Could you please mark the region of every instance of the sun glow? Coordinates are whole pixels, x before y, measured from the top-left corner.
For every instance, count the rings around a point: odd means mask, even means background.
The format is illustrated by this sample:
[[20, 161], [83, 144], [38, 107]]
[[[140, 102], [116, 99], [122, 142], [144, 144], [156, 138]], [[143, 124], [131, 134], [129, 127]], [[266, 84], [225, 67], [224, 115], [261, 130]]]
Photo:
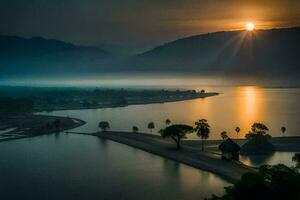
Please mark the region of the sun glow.
[[251, 22], [247, 22], [249, 23], [246, 23], [246, 29], [249, 31], [253, 31], [255, 29], [255, 25]]

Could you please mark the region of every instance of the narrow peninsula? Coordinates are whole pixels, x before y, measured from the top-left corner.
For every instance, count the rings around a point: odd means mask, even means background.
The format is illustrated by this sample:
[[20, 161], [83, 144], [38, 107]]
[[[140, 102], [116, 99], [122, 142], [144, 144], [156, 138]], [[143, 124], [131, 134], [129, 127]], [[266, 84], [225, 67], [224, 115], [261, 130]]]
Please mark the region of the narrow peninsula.
[[145, 151], [151, 153], [182, 163], [186, 164], [193, 167], [203, 170], [211, 172], [221, 177], [229, 182], [234, 183], [239, 180], [243, 174], [249, 172], [256, 170], [239, 162], [222, 160], [220, 157], [221, 155], [217, 153], [207, 152], [201, 152], [198, 148], [185, 144], [182, 145], [182, 149], [179, 151], [175, 149], [174, 143], [170, 140], [164, 140], [161, 136], [149, 134], [141, 133], [119, 132], [114, 132], [110, 131], [108, 132], [85, 133], [69, 132], [70, 133], [92, 135], [97, 136], [104, 139], [108, 139], [113, 141], [140, 149]]

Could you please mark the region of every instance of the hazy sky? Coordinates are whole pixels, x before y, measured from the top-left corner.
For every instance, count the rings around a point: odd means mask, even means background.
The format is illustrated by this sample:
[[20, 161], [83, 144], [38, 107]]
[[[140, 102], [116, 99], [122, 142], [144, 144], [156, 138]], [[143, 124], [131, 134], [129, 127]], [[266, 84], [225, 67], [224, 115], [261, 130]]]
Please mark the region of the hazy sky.
[[300, 24], [300, 0], [0, 0], [0, 34], [16, 35], [28, 37], [35, 36], [40, 36], [68, 41], [78, 44], [83, 44], [109, 46], [114, 46], [119, 49], [138, 51], [169, 41], [182, 37], [208, 32], [224, 30], [242, 29], [247, 21], [251, 21], [255, 23], [258, 28], [266, 28], [296, 26]]

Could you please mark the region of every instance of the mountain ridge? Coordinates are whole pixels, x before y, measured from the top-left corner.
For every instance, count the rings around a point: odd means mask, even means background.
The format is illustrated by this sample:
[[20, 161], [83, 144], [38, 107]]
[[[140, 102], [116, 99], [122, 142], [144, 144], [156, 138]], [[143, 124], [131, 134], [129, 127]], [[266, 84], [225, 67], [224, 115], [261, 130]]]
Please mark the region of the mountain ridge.
[[250, 31], [241, 30], [231, 31], [222, 31], [190, 36], [162, 44], [150, 50], [133, 56], [123, 57], [110, 53], [98, 47], [77, 45], [71, 43], [53, 39], [48, 39], [40, 37], [24, 38], [16, 36], [6, 36], [0, 35], [0, 76], [8, 75], [39, 74], [57, 73], [66, 74], [94, 73], [111, 72], [158, 72], [172, 72], [179, 73], [186, 72], [203, 74], [226, 75], [239, 75], [248, 74], [264, 76], [264, 75], [285, 76], [296, 76], [300, 75], [300, 59], [298, 58], [300, 54], [300, 27], [293, 27], [289, 28], [280, 28]]
[[56, 72], [67, 73], [78, 73], [86, 71], [90, 71], [92, 72], [97, 71], [98, 65], [108, 65], [115, 56], [100, 48], [92, 46], [87, 46], [75, 45], [71, 43], [53, 39], [48, 39], [41, 37], [24, 38], [17, 36], [8, 36], [0, 35], [0, 75], [29, 74], [58, 73]]
[[[162, 44], [152, 48], [144, 52], [138, 54], [136, 55], [140, 55], [148, 52], [168, 44], [181, 41], [182, 40], [191, 39], [206, 36], [213, 34], [223, 33], [240, 32], [245, 32], [245, 30], [230, 30], [228, 31], [218, 31], [205, 33], [192, 35], [185, 37], [179, 38], [172, 41], [166, 42]], [[280, 28], [262, 29], [255, 29], [254, 32], [261, 31], [268, 31], [285, 30], [300, 29], [300, 26], [295, 26], [291, 27]]]
[[264, 74], [278, 74], [283, 73], [287, 75], [291, 72], [295, 72], [299, 74], [300, 63], [298, 57], [300, 53], [300, 27], [294, 27], [281, 29], [257, 30], [252, 32], [240, 30], [236, 31], [224, 31], [191, 36], [186, 38], [182, 38], [159, 46], [151, 50], [138, 55], [133, 59], [131, 64], [143, 70], [148, 70], [168, 69], [174, 71], [185, 71], [215, 73], [237, 73], [237, 74], [262, 72]]

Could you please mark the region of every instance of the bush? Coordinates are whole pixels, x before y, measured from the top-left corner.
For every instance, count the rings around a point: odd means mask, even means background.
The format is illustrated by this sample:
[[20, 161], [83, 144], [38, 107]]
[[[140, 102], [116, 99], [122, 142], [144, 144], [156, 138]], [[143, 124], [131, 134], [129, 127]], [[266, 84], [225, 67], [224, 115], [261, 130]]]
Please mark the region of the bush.
[[133, 126], [132, 129], [133, 133], [137, 133], [139, 130], [137, 126]]
[[259, 155], [270, 154], [274, 152], [275, 151], [275, 147], [273, 145], [269, 140], [267, 136], [268, 135], [264, 135], [254, 134], [256, 135], [252, 135], [249, 139], [241, 148], [241, 154], [248, 155]]
[[110, 126], [109, 122], [105, 121], [101, 121], [100, 123], [99, 121], [98, 127], [102, 129], [103, 132], [107, 131], [108, 128], [109, 130]]
[[273, 166], [268, 166], [266, 165], [259, 168], [258, 172], [252, 173], [247, 173], [242, 176], [241, 180], [232, 186], [225, 188], [225, 195], [219, 197], [214, 195], [210, 200], [266, 200], [270, 199], [275, 200], [300, 200], [300, 174], [296, 169], [287, 167], [287, 166], [280, 164]]

